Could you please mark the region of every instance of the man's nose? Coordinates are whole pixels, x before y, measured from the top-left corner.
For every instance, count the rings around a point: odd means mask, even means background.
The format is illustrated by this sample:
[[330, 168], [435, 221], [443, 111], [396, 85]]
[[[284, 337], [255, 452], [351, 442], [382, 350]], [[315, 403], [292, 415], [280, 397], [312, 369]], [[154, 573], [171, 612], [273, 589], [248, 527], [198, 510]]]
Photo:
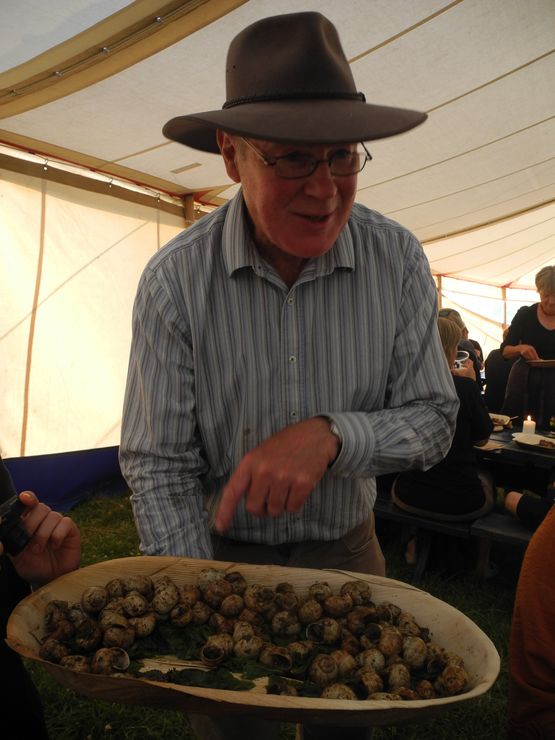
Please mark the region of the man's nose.
[[323, 160], [318, 163], [315, 170], [307, 179], [305, 190], [310, 194], [322, 197], [329, 197], [335, 195], [337, 188], [334, 176], [331, 173], [329, 160]]

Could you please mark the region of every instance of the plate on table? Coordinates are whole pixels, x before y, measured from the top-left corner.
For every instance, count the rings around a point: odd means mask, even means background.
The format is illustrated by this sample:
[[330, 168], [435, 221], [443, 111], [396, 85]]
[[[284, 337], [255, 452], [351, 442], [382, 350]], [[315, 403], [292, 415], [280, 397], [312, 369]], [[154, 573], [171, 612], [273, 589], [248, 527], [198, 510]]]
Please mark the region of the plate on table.
[[549, 437], [537, 434], [514, 433], [513, 436], [514, 441], [521, 446], [543, 452], [550, 452], [555, 453], [555, 439], [549, 438]]
[[555, 359], [539, 359], [537, 360], [527, 361], [531, 367], [548, 368], [555, 368]]
[[[496, 680], [500, 667], [500, 658], [491, 640], [470, 618], [450, 605], [409, 584], [390, 579], [338, 570], [315, 570], [274, 566], [261, 566], [186, 558], [141, 556], [107, 561], [82, 568], [59, 578], [37, 590], [20, 602], [10, 616], [7, 632], [7, 643], [21, 655], [38, 662], [60, 683], [81, 695], [129, 704], [141, 704], [209, 714], [233, 714], [250, 715], [287, 722], [310, 722], [340, 725], [389, 725], [432, 717], [465, 701], [475, 699], [488, 691]], [[373, 603], [389, 602], [413, 614], [420, 625], [429, 629], [433, 642], [461, 656], [470, 680], [463, 693], [431, 699], [399, 700], [345, 700], [269, 694], [259, 678], [250, 690], [241, 691], [165, 682], [151, 678], [138, 678], [127, 674], [107, 675], [77, 672], [58, 664], [45, 661], [39, 655], [39, 647], [45, 636], [45, 608], [52, 599], [77, 602], [88, 586], [102, 586], [115, 577], [145, 575], [153, 577], [169, 576], [180, 589], [186, 584], [196, 584], [200, 570], [214, 568], [227, 572], [240, 572], [249, 584], [258, 584], [275, 589], [278, 584], [289, 583], [300, 596], [306, 596], [310, 585], [317, 581], [327, 581], [333, 592], [338, 594], [341, 585], [350, 580], [362, 581], [370, 586]], [[160, 669], [176, 667], [176, 656], [162, 655], [158, 659]]]

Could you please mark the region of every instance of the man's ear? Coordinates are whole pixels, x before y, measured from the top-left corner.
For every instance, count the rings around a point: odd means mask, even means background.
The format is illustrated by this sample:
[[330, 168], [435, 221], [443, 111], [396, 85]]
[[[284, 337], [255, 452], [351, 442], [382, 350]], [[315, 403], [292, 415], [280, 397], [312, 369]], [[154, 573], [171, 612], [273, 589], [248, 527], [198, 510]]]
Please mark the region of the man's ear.
[[237, 158], [238, 154], [237, 147], [232, 137], [227, 133], [218, 129], [216, 133], [218, 145], [223, 158], [226, 170], [228, 175], [234, 182], [239, 183], [241, 180], [240, 174], [237, 165]]

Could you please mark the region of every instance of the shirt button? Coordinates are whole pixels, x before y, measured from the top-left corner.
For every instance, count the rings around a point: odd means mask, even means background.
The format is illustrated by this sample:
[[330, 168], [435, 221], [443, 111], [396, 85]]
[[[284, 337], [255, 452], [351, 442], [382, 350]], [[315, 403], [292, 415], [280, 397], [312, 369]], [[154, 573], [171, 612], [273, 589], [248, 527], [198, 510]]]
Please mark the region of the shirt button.
[[291, 305], [294, 303], [294, 299], [290, 297], [291, 298], [288, 298], [287, 302], [290, 306]]
[[297, 413], [296, 411], [292, 411], [291, 413], [290, 411], [290, 417], [293, 418], [297, 418]]
[[295, 363], [297, 359], [296, 356], [292, 355], [289, 358], [289, 362], [291, 363]]

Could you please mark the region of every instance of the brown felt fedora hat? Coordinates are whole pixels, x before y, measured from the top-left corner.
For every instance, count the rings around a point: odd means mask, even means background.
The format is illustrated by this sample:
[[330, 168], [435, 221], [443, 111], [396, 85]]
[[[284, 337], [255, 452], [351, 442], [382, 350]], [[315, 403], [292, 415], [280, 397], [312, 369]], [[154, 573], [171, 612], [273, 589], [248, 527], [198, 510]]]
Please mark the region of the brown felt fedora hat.
[[196, 149], [218, 153], [215, 132], [218, 128], [238, 135], [271, 141], [311, 144], [349, 143], [383, 138], [407, 131], [424, 121], [427, 116], [423, 112], [366, 103], [364, 94], [358, 92], [335, 26], [319, 12], [304, 12], [274, 16], [262, 19], [248, 26], [233, 39], [228, 50], [226, 65], [226, 100], [222, 109], [174, 117], [164, 125], [163, 132], [166, 137]]

